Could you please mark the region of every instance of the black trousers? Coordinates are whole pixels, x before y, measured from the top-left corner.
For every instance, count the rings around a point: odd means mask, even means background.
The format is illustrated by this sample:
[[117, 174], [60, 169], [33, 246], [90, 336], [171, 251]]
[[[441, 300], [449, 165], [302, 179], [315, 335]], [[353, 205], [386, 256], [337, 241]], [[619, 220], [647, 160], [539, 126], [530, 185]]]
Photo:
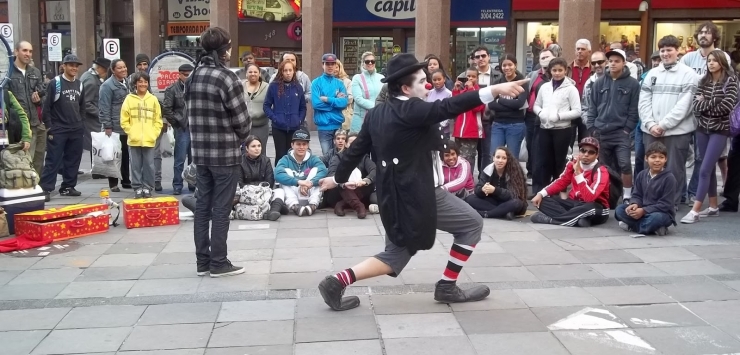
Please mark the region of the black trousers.
[[[127, 140], [128, 136], [124, 134], [120, 134], [120, 141], [122, 146], [121, 167], [121, 184], [129, 186], [131, 185], [130, 174], [130, 161], [128, 145]], [[118, 185], [119, 181], [117, 178], [110, 178], [109, 176], [108, 180], [110, 189]]]
[[78, 133], [73, 133], [51, 134], [47, 135], [47, 150], [45, 158], [44, 169], [40, 181], [40, 187], [45, 191], [49, 192], [54, 190], [58, 172], [61, 172], [63, 179], [60, 189], [71, 188], [75, 187], [77, 183], [78, 172], [83, 152], [84, 135], [82, 131]]
[[536, 156], [535, 151], [534, 145], [536, 130], [539, 129], [539, 125], [537, 123], [537, 116], [532, 112], [527, 111], [525, 118], [525, 126], [526, 128], [525, 139], [528, 156], [526, 164], [527, 175], [532, 178], [533, 166], [534, 168], [533, 162]]
[[532, 189], [533, 193], [537, 193], [548, 185], [563, 172], [567, 162], [566, 158], [572, 137], [571, 136], [572, 131], [570, 128], [562, 129], [544, 129], [540, 128], [537, 133], [536, 142], [537, 157], [534, 167]]
[[587, 127], [582, 118], [580, 117], [572, 121], [572, 137], [571, 144], [579, 142], [584, 138], [588, 136]]
[[230, 222], [229, 218], [233, 205], [234, 195], [238, 182], [241, 177], [241, 169], [239, 165], [229, 166], [211, 166], [197, 165], [197, 183], [198, 193], [194, 217], [194, 237], [197, 262], [199, 266], [210, 265], [211, 269], [223, 267], [228, 261], [227, 256], [227, 240]]
[[723, 195], [727, 199], [723, 203], [729, 206], [737, 207], [739, 203], [740, 187], [740, 138], [733, 138], [730, 152], [729, 153], [727, 163], [728, 167], [727, 180]]
[[276, 166], [280, 159], [285, 155], [291, 147], [291, 142], [293, 134], [296, 130], [291, 130], [287, 131], [278, 129], [273, 129], [273, 133], [272, 135], [274, 143], [276, 155], [275, 156], [274, 165]]
[[544, 197], [539, 207], [539, 211], [552, 218], [554, 224], [565, 226], [576, 226], [579, 219], [584, 218], [590, 219], [592, 225], [604, 224], [608, 219], [610, 211], [599, 204], [594, 202], [590, 203], [568, 199], [562, 199], [558, 197]]
[[479, 172], [483, 170], [486, 166], [492, 163], [491, 140], [491, 123], [489, 122], [487, 123], [483, 123], [484, 138], [478, 140], [477, 150], [478, 158], [477, 166]]
[[507, 213], [512, 213], [516, 215], [524, 214], [527, 208], [527, 203], [519, 199], [499, 200], [492, 197], [488, 197], [482, 198], [476, 195], [469, 195], [464, 199], [471, 207], [477, 211], [486, 211], [489, 218], [501, 218], [505, 217]]

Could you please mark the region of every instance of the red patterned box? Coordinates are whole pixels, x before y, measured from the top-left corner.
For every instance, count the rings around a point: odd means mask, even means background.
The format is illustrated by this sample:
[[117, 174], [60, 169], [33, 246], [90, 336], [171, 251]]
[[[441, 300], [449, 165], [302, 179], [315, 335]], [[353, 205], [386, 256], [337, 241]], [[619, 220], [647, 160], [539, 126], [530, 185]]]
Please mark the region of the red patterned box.
[[157, 197], [159, 198], [137, 199], [125, 199], [123, 202], [123, 213], [125, 224], [127, 229], [135, 228], [160, 226], [169, 225], [176, 225], [180, 223], [179, 218], [179, 201], [173, 197]]
[[78, 204], [64, 207], [17, 214], [14, 217], [16, 229], [16, 236], [38, 241], [43, 240], [64, 240], [108, 232], [110, 216], [106, 213], [108, 206], [101, 204]]

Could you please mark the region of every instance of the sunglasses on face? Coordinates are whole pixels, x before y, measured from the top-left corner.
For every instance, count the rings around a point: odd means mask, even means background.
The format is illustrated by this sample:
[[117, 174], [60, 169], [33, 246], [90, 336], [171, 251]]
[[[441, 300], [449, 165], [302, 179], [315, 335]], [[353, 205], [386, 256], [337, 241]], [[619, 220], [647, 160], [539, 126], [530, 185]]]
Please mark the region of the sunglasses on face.
[[597, 65], [601, 65], [605, 63], [607, 61], [605, 60], [599, 60], [597, 61], [591, 61], [591, 65], [595, 66]]
[[487, 58], [489, 56], [486, 54], [481, 54], [479, 55], [475, 55], [474, 58], [477, 59]]
[[375, 64], [377, 62], [374, 60], [366, 60], [363, 62], [367, 65]]
[[597, 153], [597, 151], [588, 149], [581, 148], [579, 151], [581, 152], [579, 153], [590, 155], [596, 155]]

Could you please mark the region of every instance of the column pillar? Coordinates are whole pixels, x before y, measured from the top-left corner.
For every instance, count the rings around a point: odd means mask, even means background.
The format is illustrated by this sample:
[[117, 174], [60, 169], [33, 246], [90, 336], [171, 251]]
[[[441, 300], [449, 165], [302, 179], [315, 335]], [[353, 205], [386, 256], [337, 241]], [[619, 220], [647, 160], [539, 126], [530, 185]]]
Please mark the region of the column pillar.
[[30, 42], [34, 49], [33, 60], [37, 67], [41, 68], [42, 51], [39, 12], [39, 0], [8, 0], [8, 12], [9, 20], [14, 26], [14, 42], [17, 43], [24, 41]]
[[303, 27], [304, 32], [302, 36], [302, 70], [312, 79], [317, 77], [323, 72], [321, 58], [323, 54], [328, 53], [332, 51], [332, 11], [333, 5], [332, 0], [304, 0], [301, 7]]
[[95, 58], [96, 48], [95, 44], [96, 40], [95, 15], [95, 0], [70, 0], [69, 7], [70, 5], [71, 28], [72, 32], [71, 37], [72, 53], [78, 56], [78, 57], [83, 64], [83, 68], [88, 68]]
[[[143, 53], [149, 56], [150, 60], [154, 57], [160, 54], [161, 31], [160, 30], [160, 2], [156, 0], [133, 0], [134, 24], [134, 50], [136, 54]], [[136, 63], [126, 63], [130, 71], [135, 71]]]
[[427, 54], [434, 54], [440, 57], [442, 63], [450, 63], [450, 8], [451, 0], [426, 0], [416, 2], [415, 41], [415, 55], [421, 62]]
[[210, 9], [211, 9], [210, 22], [210, 27], [220, 27], [226, 30], [230, 35], [232, 43], [232, 50], [230, 67], [239, 67], [239, 43], [238, 36], [239, 32], [238, 11], [238, 1], [234, 0], [211, 0]]
[[560, 0], [559, 15], [559, 35], [558, 42], [563, 49], [563, 56], [568, 62], [572, 62], [575, 58], [575, 45], [578, 39], [583, 38], [590, 40], [592, 45], [592, 49], [597, 47], [599, 42], [599, 29], [601, 17], [601, 0]]

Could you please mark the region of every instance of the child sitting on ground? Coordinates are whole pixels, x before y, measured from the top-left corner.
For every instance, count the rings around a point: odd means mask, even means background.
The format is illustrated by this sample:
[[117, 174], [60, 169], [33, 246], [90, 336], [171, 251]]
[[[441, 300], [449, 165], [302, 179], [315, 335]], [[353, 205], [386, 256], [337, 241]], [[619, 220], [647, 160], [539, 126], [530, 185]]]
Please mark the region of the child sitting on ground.
[[454, 141], [448, 141], [446, 145], [446, 150], [442, 152], [444, 183], [443, 188], [460, 198], [464, 198], [473, 193], [474, 183], [471, 166], [467, 160], [459, 155], [459, 149], [457, 145]]
[[636, 177], [629, 206], [624, 204], [617, 206], [614, 217], [619, 221], [619, 225], [623, 230], [634, 232], [645, 235], [654, 233], [659, 236], [665, 236], [670, 225], [676, 225], [673, 197], [677, 182], [671, 171], [665, 169], [667, 158], [667, 147], [662, 143], [657, 141], [650, 144], [646, 149], [645, 158], [649, 169], [641, 171]]

